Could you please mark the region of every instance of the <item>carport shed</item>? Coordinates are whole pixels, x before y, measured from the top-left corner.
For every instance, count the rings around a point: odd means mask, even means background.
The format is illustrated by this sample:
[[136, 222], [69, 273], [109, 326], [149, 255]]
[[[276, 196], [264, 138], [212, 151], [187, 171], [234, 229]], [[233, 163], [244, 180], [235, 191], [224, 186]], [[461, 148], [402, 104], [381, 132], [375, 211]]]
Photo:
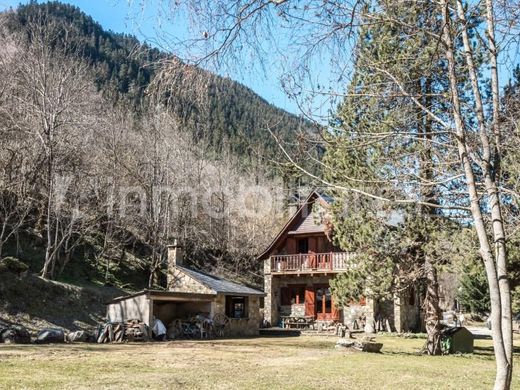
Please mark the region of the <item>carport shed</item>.
[[133, 319], [138, 319], [142, 321], [150, 327], [153, 327], [153, 317], [160, 318], [166, 325], [175, 318], [180, 318], [199, 313], [207, 313], [208, 317], [211, 313], [212, 302], [216, 299], [217, 294], [201, 293], [190, 293], [155, 290], [144, 290], [133, 294], [115, 298], [107, 303], [107, 319], [111, 322], [122, 322]]

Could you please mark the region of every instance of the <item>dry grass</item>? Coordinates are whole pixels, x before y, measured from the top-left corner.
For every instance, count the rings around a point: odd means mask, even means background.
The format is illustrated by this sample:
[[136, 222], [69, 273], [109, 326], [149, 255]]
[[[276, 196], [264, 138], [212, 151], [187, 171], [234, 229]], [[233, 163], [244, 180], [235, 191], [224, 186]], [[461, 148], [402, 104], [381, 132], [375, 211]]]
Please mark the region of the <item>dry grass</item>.
[[[492, 387], [494, 372], [491, 341], [477, 340], [475, 354], [464, 356], [429, 357], [415, 354], [425, 340], [382, 336], [377, 339], [384, 343], [383, 354], [370, 354], [339, 351], [334, 349], [335, 338], [302, 336], [295, 338], [264, 338], [209, 341], [182, 341], [149, 344], [95, 345], [84, 344], [36, 346], [0, 346], [0, 389], [38, 388], [81, 389], [201, 388], [225, 389], [232, 388], [290, 388], [295, 389], [328, 388], [447, 389], [488, 389]], [[520, 377], [515, 372], [513, 388], [520, 388]], [[520, 356], [516, 356], [515, 364], [520, 364]]]

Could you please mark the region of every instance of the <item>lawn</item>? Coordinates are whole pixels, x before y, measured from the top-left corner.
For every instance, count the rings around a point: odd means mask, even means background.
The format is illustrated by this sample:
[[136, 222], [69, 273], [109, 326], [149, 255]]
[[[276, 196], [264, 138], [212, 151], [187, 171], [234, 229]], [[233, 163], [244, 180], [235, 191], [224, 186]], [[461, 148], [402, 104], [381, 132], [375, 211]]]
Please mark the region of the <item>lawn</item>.
[[[239, 388], [255, 389], [290, 388], [294, 389], [327, 388], [448, 389], [488, 389], [492, 387], [494, 375], [494, 364], [490, 340], [476, 340], [475, 354], [434, 357], [417, 355], [417, 351], [425, 341], [421, 339], [408, 339], [386, 336], [378, 337], [378, 341], [384, 342], [383, 353], [377, 354], [334, 350], [335, 337], [302, 336], [287, 338], [262, 338], [207, 341], [178, 341], [161, 343], [96, 345], [92, 344], [57, 345], [0, 345], [0, 389], [58, 388], [63, 389], [125, 389], [212, 388], [216, 389]], [[520, 388], [520, 377], [515, 371], [513, 388]], [[520, 364], [520, 355], [516, 354], [515, 365]]]

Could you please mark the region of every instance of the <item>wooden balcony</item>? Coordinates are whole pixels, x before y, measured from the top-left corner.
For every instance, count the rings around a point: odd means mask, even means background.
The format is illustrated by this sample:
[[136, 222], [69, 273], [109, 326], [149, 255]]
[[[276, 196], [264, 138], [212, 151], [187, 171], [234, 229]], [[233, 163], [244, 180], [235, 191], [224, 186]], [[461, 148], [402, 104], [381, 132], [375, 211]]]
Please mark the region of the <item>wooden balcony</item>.
[[275, 255], [270, 257], [271, 267], [270, 269], [272, 274], [295, 274], [328, 273], [335, 273], [347, 270], [348, 264], [349, 254], [345, 252], [330, 252], [328, 253], [310, 253], [287, 255]]

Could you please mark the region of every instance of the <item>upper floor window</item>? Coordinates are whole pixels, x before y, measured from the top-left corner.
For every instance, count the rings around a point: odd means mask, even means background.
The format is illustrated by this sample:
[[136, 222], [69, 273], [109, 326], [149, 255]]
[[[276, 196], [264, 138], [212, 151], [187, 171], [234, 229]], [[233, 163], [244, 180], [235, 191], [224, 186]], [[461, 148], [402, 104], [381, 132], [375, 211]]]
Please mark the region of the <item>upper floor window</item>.
[[309, 247], [309, 245], [308, 238], [300, 238], [302, 239], [298, 239], [298, 253], [308, 253]]

